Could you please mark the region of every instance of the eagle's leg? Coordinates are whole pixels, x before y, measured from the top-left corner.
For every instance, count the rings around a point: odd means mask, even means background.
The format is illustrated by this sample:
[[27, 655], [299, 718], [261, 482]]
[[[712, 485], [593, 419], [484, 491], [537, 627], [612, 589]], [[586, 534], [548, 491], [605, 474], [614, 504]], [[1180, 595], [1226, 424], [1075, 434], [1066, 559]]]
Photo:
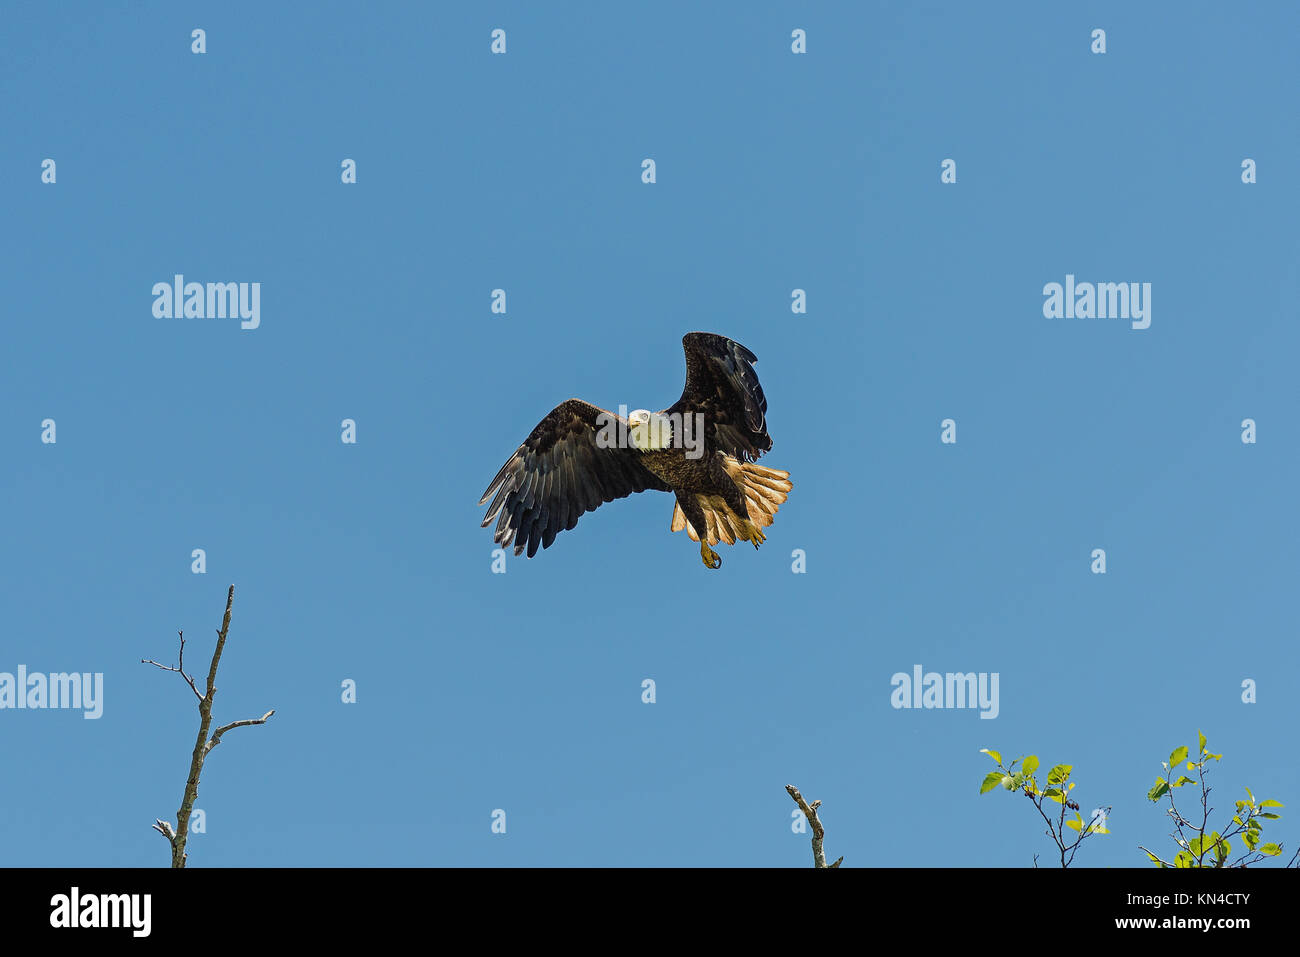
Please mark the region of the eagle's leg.
[[709, 546], [708, 524], [703, 510], [698, 499], [695, 494], [679, 491], [676, 495], [677, 501], [690, 525], [692, 531], [696, 532], [701, 548], [701, 559], [704, 565], [711, 569], [718, 569], [721, 564], [721, 559]]
[[749, 523], [749, 539], [757, 550], [761, 544], [765, 542], [765, 535], [757, 525], [753, 523]]

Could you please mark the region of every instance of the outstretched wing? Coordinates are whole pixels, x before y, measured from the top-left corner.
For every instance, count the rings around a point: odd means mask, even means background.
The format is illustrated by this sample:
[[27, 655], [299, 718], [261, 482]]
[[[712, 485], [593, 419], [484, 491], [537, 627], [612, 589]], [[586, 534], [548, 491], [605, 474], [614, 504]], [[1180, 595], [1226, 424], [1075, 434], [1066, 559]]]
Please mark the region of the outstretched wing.
[[684, 390], [678, 401], [663, 413], [703, 413], [704, 439], [709, 450], [718, 449], [738, 459], [756, 460], [762, 453], [771, 450], [772, 441], [766, 430], [765, 417], [767, 402], [752, 364], [757, 361], [756, 356], [742, 345], [721, 335], [693, 331], [683, 337], [687, 374]]
[[618, 416], [578, 399], [571, 399], [552, 409], [506, 462], [480, 499], [480, 506], [492, 500], [481, 526], [498, 519], [493, 541], [505, 547], [514, 542], [514, 554], [535, 555], [538, 547], [549, 548], [558, 532], [574, 528], [580, 516], [607, 502], [649, 489], [668, 491], [672, 489], [641, 465], [636, 449], [613, 446], [601, 448], [596, 436], [606, 422], [617, 422]]

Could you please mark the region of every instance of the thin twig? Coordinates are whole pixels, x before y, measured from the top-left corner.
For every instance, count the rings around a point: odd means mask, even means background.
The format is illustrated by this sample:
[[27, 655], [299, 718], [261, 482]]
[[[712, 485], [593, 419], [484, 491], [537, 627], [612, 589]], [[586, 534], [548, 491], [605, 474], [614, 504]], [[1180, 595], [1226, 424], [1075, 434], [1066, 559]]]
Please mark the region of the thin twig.
[[1174, 865], [1160, 858], [1142, 844], [1137, 846], [1151, 857], [1156, 860], [1165, 867], [1173, 867]]
[[152, 827], [170, 841], [174, 839], [174, 833], [170, 824], [162, 819], [157, 819]]
[[152, 664], [165, 671], [180, 673], [197, 698], [201, 701], [203, 696], [198, 690], [192, 677], [183, 670], [183, 658], [185, 642], [182, 631], [178, 631], [180, 642], [179, 660], [177, 667], [166, 666], [151, 659], [141, 659], [142, 663]]
[[[812, 846], [814, 858], [814, 866], [819, 869], [828, 868], [825, 857], [823, 845], [824, 837], [824, 829], [815, 810], [821, 805], [821, 800], [815, 800], [811, 805], [807, 804], [798, 789], [790, 784], [785, 787], [792, 798], [803, 812], [813, 829]], [[830, 864], [829, 868], [838, 868], [844, 859], [842, 855], [834, 863]]]
[[206, 746], [205, 753], [209, 752], [219, 744], [223, 735], [231, 729], [239, 727], [265, 724], [269, 718], [276, 712], [272, 709], [258, 719], [245, 719], [233, 722], [217, 729], [213, 736]]

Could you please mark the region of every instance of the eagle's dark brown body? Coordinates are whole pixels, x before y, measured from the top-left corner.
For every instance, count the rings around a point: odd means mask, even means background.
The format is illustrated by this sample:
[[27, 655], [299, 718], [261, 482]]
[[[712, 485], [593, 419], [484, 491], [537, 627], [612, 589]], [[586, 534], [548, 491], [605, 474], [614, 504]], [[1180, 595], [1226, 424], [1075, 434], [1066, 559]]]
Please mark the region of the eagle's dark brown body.
[[743, 509], [743, 498], [739, 489], [721, 464], [726, 454], [719, 451], [693, 459], [688, 457], [682, 449], [640, 452], [641, 464], [677, 492], [689, 492], [700, 493], [719, 492], [729, 497], [734, 496], [734, 507]]
[[709, 523], [705, 511], [708, 502], [719, 497], [730, 513], [748, 520], [750, 515], [742, 489], [724, 467], [725, 454], [719, 450], [695, 459], [688, 458], [682, 449], [642, 452], [642, 465], [672, 488], [675, 493], [677, 506], [693, 530], [706, 530], [705, 539], [714, 538], [709, 544], [715, 544], [722, 536], [708, 536]]

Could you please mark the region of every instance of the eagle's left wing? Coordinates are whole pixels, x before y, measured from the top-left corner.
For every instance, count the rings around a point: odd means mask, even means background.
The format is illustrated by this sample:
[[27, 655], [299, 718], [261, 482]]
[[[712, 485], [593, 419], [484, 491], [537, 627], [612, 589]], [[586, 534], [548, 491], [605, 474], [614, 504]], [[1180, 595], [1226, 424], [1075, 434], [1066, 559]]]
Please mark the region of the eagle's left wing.
[[558, 533], [574, 527], [581, 515], [607, 502], [649, 489], [671, 491], [670, 487], [645, 468], [636, 449], [600, 446], [596, 439], [604, 423], [618, 421], [617, 415], [575, 398], [560, 404], [541, 421], [507, 461], [482, 496], [480, 506], [493, 499], [481, 526], [498, 519], [493, 540], [504, 547], [514, 542], [514, 554], [534, 556], [539, 546], [548, 548]]

